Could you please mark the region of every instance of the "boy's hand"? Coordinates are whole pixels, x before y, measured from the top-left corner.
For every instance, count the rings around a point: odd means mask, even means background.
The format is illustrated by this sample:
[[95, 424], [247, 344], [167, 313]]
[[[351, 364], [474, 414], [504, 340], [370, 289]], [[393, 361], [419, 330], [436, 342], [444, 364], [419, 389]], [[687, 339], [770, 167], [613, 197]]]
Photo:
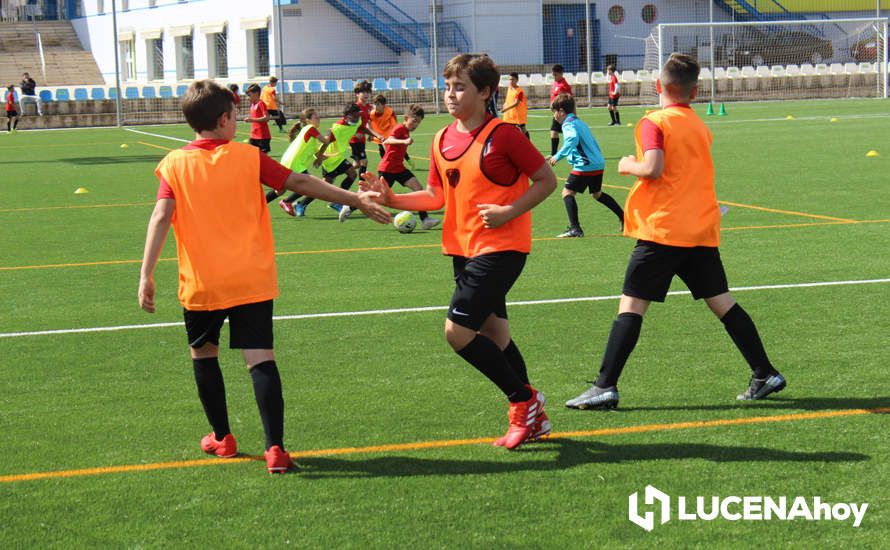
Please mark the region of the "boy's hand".
[[511, 213], [512, 207], [503, 205], [491, 204], [476, 204], [479, 209], [479, 214], [486, 228], [497, 228], [512, 219]]
[[556, 165], [558, 161], [555, 157], [551, 156], [549, 158], [548, 156], [548, 161], [551, 167]]
[[140, 278], [138, 294], [138, 299], [140, 307], [145, 311], [151, 313], [155, 312], [154, 300], [155, 288], [153, 277], [149, 276]]
[[633, 166], [637, 163], [636, 157], [632, 155], [628, 155], [620, 159], [618, 165], [618, 170], [620, 174], [625, 175], [630, 174]]
[[358, 208], [369, 218], [381, 224], [388, 224], [391, 220], [391, 216], [389, 212], [376, 202], [382, 197], [378, 191], [365, 190], [361, 191], [357, 194], [359, 202]]
[[392, 196], [392, 192], [389, 186], [383, 177], [379, 177], [370, 172], [364, 172], [359, 182], [359, 187], [360, 191], [367, 191], [375, 193], [374, 197], [376, 202], [384, 205], [388, 205]]

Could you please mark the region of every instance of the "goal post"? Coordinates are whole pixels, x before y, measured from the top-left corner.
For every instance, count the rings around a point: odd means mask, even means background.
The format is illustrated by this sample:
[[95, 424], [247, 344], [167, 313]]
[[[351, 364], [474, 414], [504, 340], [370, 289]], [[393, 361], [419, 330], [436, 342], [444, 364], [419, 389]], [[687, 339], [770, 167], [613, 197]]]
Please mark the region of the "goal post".
[[[644, 59], [645, 68], [656, 76], [667, 59], [674, 52], [689, 54], [699, 60], [702, 68], [699, 84], [699, 98], [710, 102], [862, 97], [888, 98], [888, 19], [884, 17], [868, 18], [735, 22], [671, 23], [659, 24], [647, 41]], [[656, 102], [656, 96], [651, 92], [651, 101]]]

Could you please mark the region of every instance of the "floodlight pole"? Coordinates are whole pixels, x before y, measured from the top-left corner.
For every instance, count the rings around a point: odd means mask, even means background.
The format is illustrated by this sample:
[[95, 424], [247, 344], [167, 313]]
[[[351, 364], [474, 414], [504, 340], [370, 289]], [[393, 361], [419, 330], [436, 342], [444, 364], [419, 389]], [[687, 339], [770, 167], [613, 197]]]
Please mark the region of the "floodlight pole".
[[710, 70], [711, 74], [710, 83], [710, 98], [712, 104], [715, 99], [715, 82], [714, 51], [715, 47], [714, 42], [714, 29], [713, 25], [714, 21], [714, 16], [713, 11], [715, 2], [709, 2], [709, 24], [709, 35], [710, 45], [709, 49], [710, 55]]
[[591, 55], [591, 23], [590, 4], [589, 0], [585, 0], [585, 22], [586, 30], [585, 34], [586, 38], [585, 43], [587, 79], [587, 92], [588, 108], [593, 107], [592, 102]]
[[115, 65], [115, 79], [116, 93], [115, 95], [117, 124], [118, 128], [122, 126], [121, 90], [120, 83], [120, 76], [119, 55], [117, 23], [116, 12], [116, 0], [112, 0], [112, 12], [113, 34], [113, 45]]

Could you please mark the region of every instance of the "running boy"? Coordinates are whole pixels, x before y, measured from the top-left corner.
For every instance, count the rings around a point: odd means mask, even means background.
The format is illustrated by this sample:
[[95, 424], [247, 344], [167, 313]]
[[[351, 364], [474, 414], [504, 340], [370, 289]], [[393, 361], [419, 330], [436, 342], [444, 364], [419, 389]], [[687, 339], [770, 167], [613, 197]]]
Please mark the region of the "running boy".
[[[322, 146], [328, 143], [327, 138], [321, 135], [318, 129], [320, 121], [319, 116], [314, 108], [308, 108], [301, 112], [298, 122], [292, 126], [289, 132], [290, 143], [279, 163], [295, 172], [309, 174], [308, 168], [313, 164], [316, 151]], [[303, 195], [293, 192], [286, 199], [279, 201], [279, 205], [288, 215], [294, 216], [298, 215], [292, 203]], [[271, 202], [281, 194], [275, 190], [269, 190], [266, 194], [266, 203]], [[300, 211], [299, 216], [305, 215]]]
[[[564, 79], [564, 67], [560, 64], [555, 64], [552, 68], [551, 73], [554, 80], [551, 86], [550, 98], [551, 105], [558, 95], [563, 94], [573, 95], [571, 85]], [[555, 155], [559, 148], [559, 136], [562, 132], [562, 125], [554, 119], [552, 122], [550, 134], [551, 140], [551, 156]]]
[[368, 173], [365, 177], [371, 188], [380, 191], [385, 205], [404, 210], [437, 210], [445, 206], [442, 239], [443, 254], [452, 256], [456, 285], [445, 326], [445, 338], [456, 353], [496, 384], [509, 400], [509, 426], [505, 435], [494, 442], [511, 450], [528, 441], [550, 433], [550, 423], [543, 410], [544, 397], [530, 385], [522, 355], [511, 337], [506, 308], [506, 295], [520, 274], [531, 247], [531, 209], [545, 199], [556, 187], [555, 176], [536, 148], [514, 127], [486, 113], [486, 106], [499, 81], [498, 68], [487, 55], [463, 54], [451, 59], [445, 67], [445, 106], [456, 121], [437, 133], [431, 148], [431, 166], [426, 190], [394, 195], [384, 180]]
[[9, 134], [13, 133], [17, 131], [17, 125], [20, 119], [19, 114], [16, 109], [14, 85], [8, 85], [5, 97], [5, 112], [7, 119], [7, 130]]
[[635, 130], [636, 156], [623, 156], [618, 165], [620, 173], [638, 177], [627, 198], [624, 234], [638, 239], [627, 268], [617, 317], [611, 328], [598, 378], [590, 389], [565, 404], [572, 409], [613, 408], [618, 405], [617, 381], [638, 339], [643, 318], [651, 301], [663, 302], [674, 274], [682, 279], [696, 299], [703, 298], [711, 310], [719, 319], [753, 372], [749, 387], [736, 398], [742, 400], [761, 399], [786, 387], [786, 381], [770, 362], [753, 321], [730, 293], [719, 252], [720, 214], [716, 198], [711, 150], [712, 134], [689, 105], [697, 91], [699, 65], [692, 57], [674, 53], [666, 63], [656, 85], [662, 109], [651, 112], [640, 121]]
[[385, 149], [383, 143], [383, 138], [390, 136], [393, 130], [398, 124], [397, 118], [392, 108], [387, 105], [386, 97], [382, 94], [379, 94], [373, 98], [373, 108], [370, 112], [370, 126], [380, 138], [376, 137], [371, 139], [379, 145], [379, 152], [381, 159], [385, 154]]
[[517, 72], [511, 72], [509, 75], [509, 86], [507, 90], [504, 106], [501, 112], [503, 120], [518, 127], [526, 137], [530, 139], [530, 135], [526, 128], [528, 107], [527, 106], [527, 98], [523, 89], [518, 85], [519, 77]]
[[562, 195], [569, 221], [569, 226], [565, 232], [556, 237], [562, 238], [571, 237], [583, 237], [584, 233], [579, 223], [578, 208], [575, 196], [578, 192], [583, 193], [587, 188], [596, 200], [611, 210], [619, 218], [619, 232], [623, 229], [623, 211], [616, 201], [606, 193], [602, 192], [602, 181], [605, 162], [598, 144], [587, 125], [577, 117], [574, 98], [567, 94], [560, 94], [551, 104], [554, 120], [561, 123], [564, 135], [564, 142], [562, 148], [548, 160], [553, 167], [561, 159], [566, 157], [572, 168], [563, 190]]
[[283, 128], [287, 120], [278, 102], [277, 89], [277, 84], [278, 80], [276, 76], [271, 76], [268, 85], [263, 87], [261, 93], [261, 99], [266, 106], [271, 120], [273, 120], [279, 128], [279, 133], [283, 132]]
[[[323, 179], [331, 185], [341, 175], [346, 176], [341, 180], [340, 189], [349, 190], [358, 175], [354, 167], [346, 158], [348, 151], [347, 144], [357, 131], [360, 112], [359, 106], [354, 103], [350, 103], [345, 106], [342, 118], [333, 124], [326, 139], [327, 143], [317, 151], [314, 166], [321, 166]], [[305, 215], [305, 209], [315, 199], [307, 196], [298, 202], [295, 208], [296, 215], [301, 217]], [[332, 203], [328, 205], [339, 212], [343, 208], [341, 203]]]
[[362, 209], [372, 218], [384, 224], [390, 216], [366, 194], [356, 194], [337, 189], [311, 176], [293, 173], [253, 147], [232, 141], [236, 131], [236, 116], [231, 92], [207, 80], [192, 83], [182, 102], [185, 118], [196, 133], [195, 141], [166, 155], [155, 171], [160, 182], [155, 209], [149, 221], [138, 292], [139, 307], [150, 313], [155, 312], [153, 273], [171, 224], [175, 232], [179, 267], [179, 290], [199, 397], [213, 431], [201, 439], [201, 449], [224, 459], [237, 455], [237, 445], [229, 425], [223, 377], [218, 362], [220, 328], [227, 317], [230, 323], [230, 348], [241, 349], [251, 377], [266, 437], [265, 458], [269, 473], [283, 473], [293, 465], [283, 443], [284, 404], [279, 373], [274, 357], [272, 319], [273, 299], [279, 294], [270, 219], [261, 191], [261, 183], [276, 189], [285, 188], [330, 200], [336, 200]]
[[249, 139], [250, 144], [260, 149], [261, 152], [268, 154], [271, 150], [271, 134], [269, 130], [268, 122], [270, 118], [265, 104], [260, 98], [261, 91], [259, 86], [254, 83], [249, 86], [246, 90], [250, 103], [250, 109], [249, 116], [245, 118], [245, 122], [251, 123], [251, 129]]
[[[425, 115], [423, 108], [419, 105], [411, 104], [404, 116], [404, 123], [396, 126], [384, 142], [386, 149], [385, 153], [378, 166], [378, 176], [382, 177], [391, 188], [395, 181], [414, 191], [422, 191], [422, 186], [414, 175], [404, 164], [408, 146], [414, 142], [409, 133], [417, 129]], [[429, 230], [439, 225], [440, 220], [429, 216], [426, 211], [419, 211], [418, 215], [421, 221], [422, 229]], [[340, 212], [340, 221], [345, 221], [352, 209], [345, 205]]]
[[370, 115], [371, 111], [370, 96], [372, 89], [371, 83], [367, 81], [362, 81], [355, 85], [354, 90], [357, 105], [360, 113], [359, 124], [354, 134], [349, 140], [349, 144], [351, 149], [353, 162], [353, 168], [362, 174], [367, 168], [366, 139], [367, 136], [376, 137], [379, 141], [383, 141], [386, 137], [379, 134], [370, 127]]
[[617, 108], [620, 97], [620, 85], [615, 71], [616, 71], [615, 65], [607, 65], [607, 76], [609, 81], [608, 100], [608, 104], [607, 105], [612, 121], [608, 126], [621, 126], [620, 115]]

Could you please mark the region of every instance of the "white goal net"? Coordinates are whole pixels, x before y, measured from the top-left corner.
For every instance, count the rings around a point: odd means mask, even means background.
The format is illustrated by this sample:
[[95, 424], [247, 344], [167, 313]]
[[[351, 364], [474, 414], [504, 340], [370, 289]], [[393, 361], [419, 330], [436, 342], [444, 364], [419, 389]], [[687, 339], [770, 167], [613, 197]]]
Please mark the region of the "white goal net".
[[[645, 67], [653, 76], [658, 74], [663, 63], [674, 52], [689, 54], [699, 60], [702, 68], [699, 85], [699, 99], [713, 102], [856, 97], [887, 97], [888, 41], [887, 18], [865, 19], [801, 20], [787, 21], [659, 24], [646, 44]], [[650, 97], [653, 103], [657, 101], [653, 92]]]

